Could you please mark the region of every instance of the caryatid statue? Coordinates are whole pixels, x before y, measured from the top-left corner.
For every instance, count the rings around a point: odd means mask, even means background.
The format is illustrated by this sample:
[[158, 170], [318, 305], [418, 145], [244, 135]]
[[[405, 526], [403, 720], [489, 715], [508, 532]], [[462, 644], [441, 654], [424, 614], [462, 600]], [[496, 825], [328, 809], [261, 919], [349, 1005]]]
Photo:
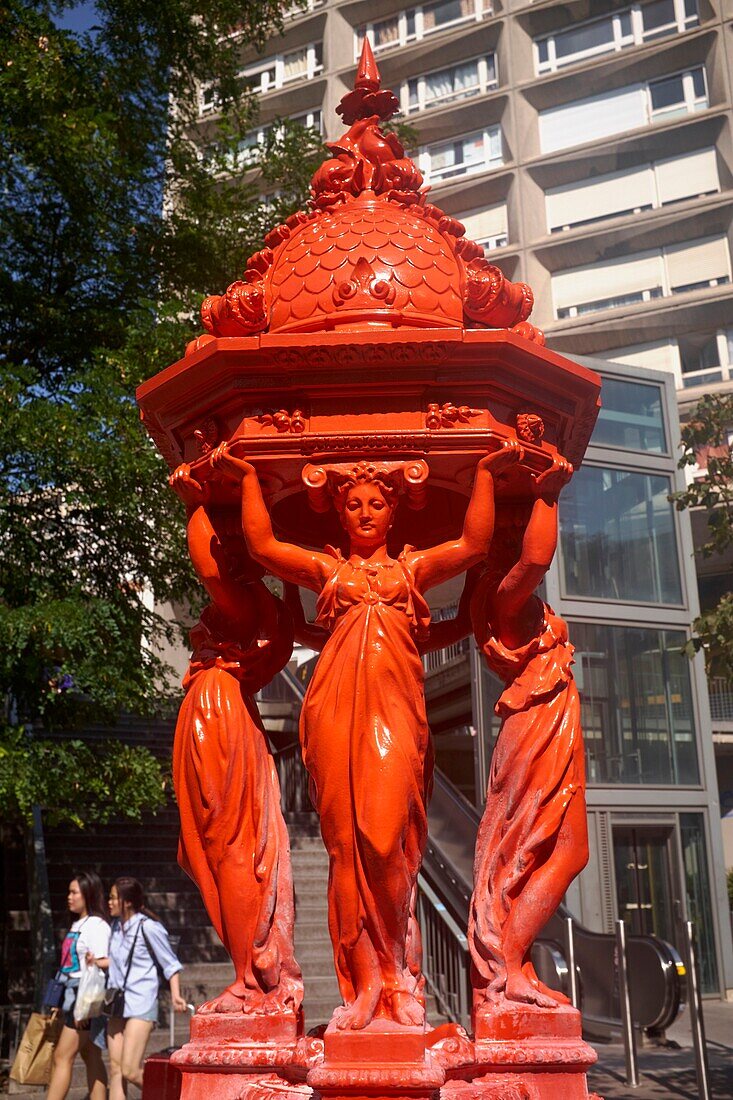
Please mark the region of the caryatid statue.
[[343, 1005], [333, 1016], [339, 1029], [362, 1029], [378, 1016], [405, 1025], [422, 1026], [426, 1023], [421, 978], [407, 947], [411, 908], [427, 835], [427, 804], [432, 778], [432, 759], [418, 643], [428, 632], [431, 615], [423, 593], [474, 566], [488, 551], [494, 524], [494, 476], [517, 462], [523, 453], [518, 443], [509, 441], [479, 461], [461, 536], [423, 551], [406, 546], [397, 559], [390, 556], [386, 544], [405, 479], [404, 463], [361, 463], [322, 469], [322, 485], [311, 487], [330, 495], [348, 539], [348, 556], [331, 547], [319, 552], [276, 539], [254, 467], [222, 443], [210, 457], [213, 468], [242, 481], [242, 527], [251, 556], [274, 575], [318, 593], [316, 625], [329, 632], [303, 703], [300, 728], [304, 762], [310, 775], [324, 842], [329, 855], [329, 926]]
[[558, 528], [558, 495], [573, 473], [569, 464], [562, 459], [532, 481], [535, 498], [527, 517], [524, 508], [507, 508], [497, 521], [489, 554], [471, 597], [470, 609], [474, 635], [489, 667], [506, 684], [495, 708], [502, 721], [492, 759], [486, 802], [478, 834], [468, 936], [473, 965], [474, 1018], [508, 1000], [552, 1009], [568, 999], [539, 980], [530, 959], [531, 946], [588, 860], [584, 757], [579, 696], [572, 674], [573, 652], [565, 622], [535, 593], [555, 554]]
[[179, 864], [197, 883], [212, 923], [234, 963], [235, 981], [225, 992], [198, 1009], [199, 1013], [298, 1013], [303, 997], [301, 974], [293, 954], [294, 902], [288, 834], [281, 810], [279, 781], [253, 695], [279, 672], [292, 655], [293, 631], [288, 610], [262, 583], [262, 570], [247, 553], [240, 533], [220, 530], [212, 518], [207, 483], [201, 486], [184, 463], [173, 474], [169, 483], [187, 507], [187, 538], [192, 564], [211, 601], [190, 635], [194, 649], [184, 684], [185, 694], [176, 725], [173, 760], [174, 783], [180, 816]]

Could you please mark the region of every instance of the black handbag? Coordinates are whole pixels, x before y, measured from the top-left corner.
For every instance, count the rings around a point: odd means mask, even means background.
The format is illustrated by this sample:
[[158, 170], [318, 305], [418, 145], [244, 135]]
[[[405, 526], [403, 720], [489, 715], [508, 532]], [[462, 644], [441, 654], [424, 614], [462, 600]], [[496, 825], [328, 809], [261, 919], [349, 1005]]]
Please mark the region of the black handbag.
[[102, 1015], [109, 1017], [116, 1017], [120, 1018], [124, 1017], [125, 991], [131, 968], [136, 944], [142, 921], [136, 929], [129, 955], [122, 987], [107, 987], [102, 1008]]
[[58, 971], [57, 976], [47, 982], [42, 1001], [42, 1005], [44, 1009], [57, 1009], [61, 1007], [63, 1003], [66, 986], [66, 982], [58, 979]]

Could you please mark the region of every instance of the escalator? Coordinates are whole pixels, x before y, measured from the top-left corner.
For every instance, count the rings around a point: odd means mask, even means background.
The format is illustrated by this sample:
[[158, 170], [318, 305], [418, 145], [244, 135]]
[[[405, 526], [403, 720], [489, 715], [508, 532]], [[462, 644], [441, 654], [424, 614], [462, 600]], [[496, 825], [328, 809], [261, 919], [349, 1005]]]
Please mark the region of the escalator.
[[[423, 867], [423, 877], [461, 928], [465, 931], [472, 886], [472, 863], [480, 815], [437, 768], [434, 789], [429, 812], [429, 840]], [[627, 940], [631, 998], [635, 1023], [650, 1034], [661, 1035], [674, 1022], [682, 1007], [685, 987], [683, 963], [673, 945], [652, 935], [628, 935]], [[581, 1008], [585, 1034], [598, 1039], [617, 1039], [621, 1031], [617, 965], [615, 959], [615, 936], [590, 931], [573, 918], [573, 929]], [[540, 978], [552, 988], [570, 994], [565, 942], [565, 918], [572, 916], [565, 906], [560, 906], [533, 947], [533, 962]]]

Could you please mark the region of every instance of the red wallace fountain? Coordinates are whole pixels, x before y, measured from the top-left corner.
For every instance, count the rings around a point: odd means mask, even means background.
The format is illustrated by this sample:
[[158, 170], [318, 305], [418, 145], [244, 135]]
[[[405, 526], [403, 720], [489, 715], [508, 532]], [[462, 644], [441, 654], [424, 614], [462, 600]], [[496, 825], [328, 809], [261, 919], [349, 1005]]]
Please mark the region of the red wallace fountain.
[[[588, 857], [579, 705], [566, 626], [535, 593], [556, 551], [558, 495], [582, 459], [599, 409], [599, 377], [545, 348], [543, 335], [528, 322], [534, 299], [528, 285], [508, 282], [457, 222], [427, 201], [427, 187], [395, 137], [379, 128], [398, 109], [365, 43], [354, 87], [337, 108], [347, 129], [313, 177], [311, 205], [272, 230], [240, 279], [201, 306], [205, 333], [190, 344], [184, 357], [142, 386], [137, 395], [144, 423], [171, 468], [171, 485], [186, 504], [188, 544], [194, 566], [210, 600], [196, 628], [175, 741], [174, 776], [181, 818], [180, 863], [198, 884], [210, 917], [234, 963], [235, 982], [195, 1013], [189, 1042], [173, 1057], [183, 1074], [183, 1100], [412, 1097], [416, 1100], [579, 1100], [588, 1096], [585, 1073], [596, 1056], [581, 1038], [579, 1013], [538, 979], [530, 960], [531, 945]], [[496, 708], [502, 719], [477, 846], [468, 935], [472, 964], [473, 1036], [456, 1025], [427, 1026], [415, 892], [426, 838], [433, 760], [424, 698], [421, 651], [472, 632], [490, 667], [506, 684]], [[303, 631], [320, 635], [321, 654], [301, 711], [300, 741], [329, 862], [329, 926], [342, 1001], [323, 1035], [309, 1036], [302, 1010], [303, 981], [292, 945], [295, 915], [287, 829], [282, 816], [277, 778], [253, 696], [289, 661], [294, 639]], [[456, 620], [432, 627], [427, 590], [465, 573], [464, 597]], [[292, 595], [284, 604], [261, 581], [265, 572], [318, 593], [316, 624], [307, 626]]]

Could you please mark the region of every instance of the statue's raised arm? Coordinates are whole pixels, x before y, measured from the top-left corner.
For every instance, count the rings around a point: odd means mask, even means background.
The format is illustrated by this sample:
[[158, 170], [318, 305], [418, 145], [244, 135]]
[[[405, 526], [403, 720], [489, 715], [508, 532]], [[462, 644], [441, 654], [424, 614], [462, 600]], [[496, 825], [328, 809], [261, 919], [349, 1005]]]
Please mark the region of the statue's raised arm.
[[423, 592], [456, 576], [480, 562], [487, 552], [492, 538], [495, 518], [494, 479], [523, 459], [524, 451], [517, 441], [509, 439], [497, 449], [482, 457], [477, 464], [472, 493], [466, 512], [461, 536], [456, 540], [449, 541], [414, 554], [412, 560], [417, 587]]
[[325, 554], [306, 550], [294, 544], [280, 541], [276, 538], [254, 466], [246, 460], [233, 456], [228, 443], [222, 443], [213, 452], [210, 459], [212, 467], [241, 482], [242, 527], [249, 552], [264, 568], [282, 579], [319, 592], [332, 564]]

